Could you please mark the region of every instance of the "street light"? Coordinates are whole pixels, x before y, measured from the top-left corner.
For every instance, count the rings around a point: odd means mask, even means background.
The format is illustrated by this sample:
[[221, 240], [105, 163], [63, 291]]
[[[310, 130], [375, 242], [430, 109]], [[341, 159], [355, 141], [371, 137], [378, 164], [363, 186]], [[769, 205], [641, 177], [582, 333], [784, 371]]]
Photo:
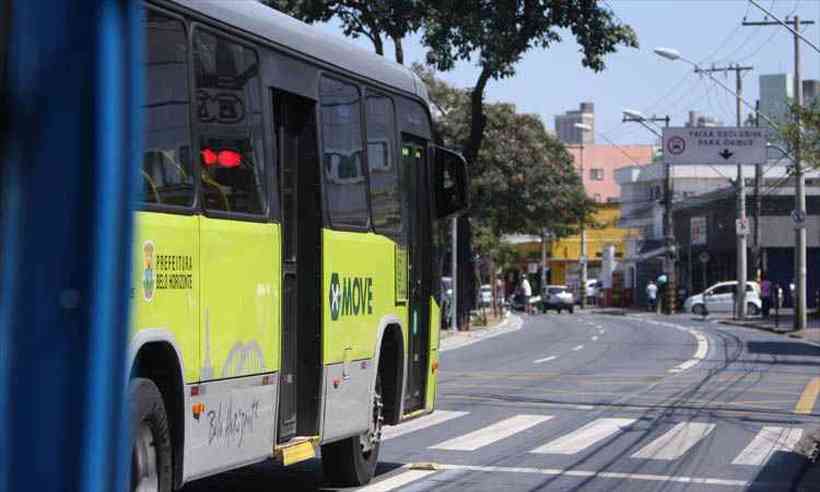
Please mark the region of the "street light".
[[[585, 221], [582, 217], [581, 223], [580, 240], [581, 240], [580, 249], [581, 283], [579, 296], [581, 309], [585, 308], [586, 304], [587, 279], [588, 275], [585, 226]], [[580, 140], [580, 171], [582, 186], [584, 186], [584, 175], [583, 148], [583, 134]], [[593, 132], [591, 125], [580, 123], [575, 123], [574, 127], [584, 131]], [[586, 197], [586, 189], [584, 188]]]
[[[667, 276], [666, 291], [666, 306], [670, 315], [674, 312], [674, 304], [676, 284], [676, 280], [673, 248], [675, 248], [674, 230], [672, 223], [672, 185], [671, 170], [668, 163], [664, 163], [664, 207], [663, 224], [664, 238], [667, 254], [664, 260], [664, 272]], [[648, 118], [639, 111], [631, 109], [623, 109], [623, 122], [636, 122], [661, 139], [663, 135], [647, 123], [663, 121], [668, 128], [670, 120], [668, 115], [664, 117], [658, 117], [654, 115]], [[664, 54], [669, 50], [662, 49]]]
[[[753, 111], [757, 110], [741, 97], [741, 87], [740, 66], [736, 67], [737, 90], [733, 91], [721, 81], [712, 75], [713, 70], [704, 70], [696, 63], [682, 56], [679, 51], [669, 48], [658, 47], [653, 51], [659, 56], [672, 61], [680, 60], [694, 67], [695, 74], [705, 73], [710, 79], [735, 97], [737, 102], [737, 127], [741, 126], [741, 103]], [[735, 309], [737, 319], [742, 319], [746, 318], [746, 296], [747, 264], [746, 260], [747, 248], [747, 240], [745, 231], [739, 231], [737, 238], [737, 278], [738, 282]], [[742, 164], [738, 161], [737, 168], [737, 219], [740, 224], [746, 224], [745, 189], [742, 170]], [[760, 113], [768, 123], [772, 123], [764, 114]]]

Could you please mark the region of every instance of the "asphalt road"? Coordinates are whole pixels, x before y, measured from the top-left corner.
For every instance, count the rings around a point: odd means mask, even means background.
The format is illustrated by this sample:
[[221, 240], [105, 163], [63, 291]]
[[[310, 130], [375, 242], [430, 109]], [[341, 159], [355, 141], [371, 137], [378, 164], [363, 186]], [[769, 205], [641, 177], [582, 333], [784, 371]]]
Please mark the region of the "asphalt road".
[[[386, 431], [378, 477], [361, 491], [532, 491], [536, 490], [655, 491], [791, 490], [798, 481], [806, 460], [792, 450], [800, 438], [820, 426], [820, 408], [815, 406], [820, 386], [820, 348], [798, 341], [745, 328], [725, 326], [681, 316], [668, 317], [549, 314], [526, 317], [521, 329], [448, 351], [442, 355], [437, 413]], [[287, 470], [263, 464], [195, 483], [185, 490], [203, 491], [322, 490], [320, 465], [314, 461]]]

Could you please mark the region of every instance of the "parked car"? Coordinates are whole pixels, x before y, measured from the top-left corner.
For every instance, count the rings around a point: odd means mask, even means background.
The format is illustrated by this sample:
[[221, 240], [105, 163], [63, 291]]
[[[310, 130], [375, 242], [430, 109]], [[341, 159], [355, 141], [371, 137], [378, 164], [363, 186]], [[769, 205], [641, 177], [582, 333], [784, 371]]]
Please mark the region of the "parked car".
[[563, 285], [548, 285], [543, 288], [541, 298], [543, 301], [541, 305], [543, 313], [554, 308], [559, 314], [563, 310], [567, 310], [572, 314], [574, 311], [574, 296], [567, 286]]
[[[721, 282], [710, 287], [700, 294], [694, 295], [686, 299], [683, 306], [685, 312], [690, 312], [699, 315], [704, 315], [709, 313], [730, 312], [734, 312], [734, 299], [737, 286], [737, 281], [728, 281], [726, 282]], [[757, 282], [748, 281], [746, 287], [746, 295], [747, 313], [751, 315], [756, 315], [760, 313], [762, 308], [762, 302], [760, 294], [760, 288]]]
[[490, 284], [481, 285], [479, 292], [479, 307], [491, 306], [493, 299], [492, 292], [492, 288]]

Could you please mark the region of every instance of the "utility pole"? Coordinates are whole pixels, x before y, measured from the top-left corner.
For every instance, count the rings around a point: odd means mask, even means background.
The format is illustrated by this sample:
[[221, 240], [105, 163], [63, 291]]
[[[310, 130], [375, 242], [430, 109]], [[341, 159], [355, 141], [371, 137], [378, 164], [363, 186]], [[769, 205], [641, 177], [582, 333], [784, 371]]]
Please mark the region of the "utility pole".
[[[747, 254], [748, 219], [746, 213], [746, 197], [742, 163], [738, 162], [736, 183], [737, 197], [737, 218], [738, 222], [737, 239], [737, 289], [735, 299], [735, 311], [737, 319], [744, 319], [746, 315]], [[751, 66], [743, 66], [737, 65], [724, 67], [713, 67], [709, 69], [696, 69], [695, 73], [708, 73], [721, 71], [723, 72], [734, 71], [736, 76], [736, 123], [737, 127], [742, 127], [742, 72], [752, 70]]]
[[[763, 175], [763, 169], [762, 164], [758, 163], [755, 167], [754, 193], [755, 197], [753, 217], [754, 227], [754, 238], [752, 250], [752, 263], [756, 280], [761, 281], [762, 265], [763, 265], [761, 249], [762, 236], [760, 228], [760, 217], [762, 209], [762, 201], [761, 190]], [[756, 108], [754, 120], [755, 127], [759, 127], [759, 117], [760, 101], [756, 101]]]
[[452, 246], [451, 263], [451, 283], [452, 287], [451, 310], [451, 330], [455, 331], [459, 331], [458, 300], [458, 217], [451, 218], [451, 242]]
[[[580, 236], [580, 267], [581, 265], [580, 308], [583, 309], [586, 307], [586, 300], [588, 273], [587, 256], [586, 233], [585, 222], [582, 218]], [[586, 195], [586, 189], [584, 185], [584, 161], [583, 157], [584, 145], [582, 136], [580, 147], [580, 167], [581, 183]]]
[[[795, 234], [794, 271], [795, 292], [794, 307], [795, 308], [793, 330], [803, 330], [806, 326], [806, 232], [805, 225], [798, 225]], [[753, 1], [751, 3], [773, 18], [775, 21], [742, 22], [744, 26], [782, 26], [791, 31], [794, 37], [794, 99], [798, 105], [802, 105], [802, 85], [800, 67], [800, 40], [808, 42], [816, 49], [818, 48], [800, 34], [800, 25], [813, 25], [815, 21], [800, 21], [798, 16], [782, 21]], [[795, 193], [795, 211], [798, 216], [805, 217], [806, 212], [805, 179], [802, 167], [801, 158], [800, 132], [796, 132], [796, 139], [794, 152], [794, 170], [796, 182]], [[795, 124], [799, 129], [800, 121], [799, 114], [795, 114]]]

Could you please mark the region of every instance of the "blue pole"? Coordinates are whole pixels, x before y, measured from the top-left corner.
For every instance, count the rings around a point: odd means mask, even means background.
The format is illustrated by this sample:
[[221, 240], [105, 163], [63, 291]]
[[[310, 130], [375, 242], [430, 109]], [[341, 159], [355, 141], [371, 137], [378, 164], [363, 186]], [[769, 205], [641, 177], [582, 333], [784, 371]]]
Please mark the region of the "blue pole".
[[67, 3], [44, 0], [14, 0], [11, 10], [3, 133], [4, 162], [0, 196], [0, 239], [3, 245], [0, 267], [0, 382], [0, 490], [63, 490], [96, 491], [123, 490], [126, 486], [128, 456], [123, 394], [127, 375], [125, 365], [132, 210], [142, 128], [138, 118], [142, 80], [139, 51], [142, 45], [138, 3], [127, 0], [75, 0]]

